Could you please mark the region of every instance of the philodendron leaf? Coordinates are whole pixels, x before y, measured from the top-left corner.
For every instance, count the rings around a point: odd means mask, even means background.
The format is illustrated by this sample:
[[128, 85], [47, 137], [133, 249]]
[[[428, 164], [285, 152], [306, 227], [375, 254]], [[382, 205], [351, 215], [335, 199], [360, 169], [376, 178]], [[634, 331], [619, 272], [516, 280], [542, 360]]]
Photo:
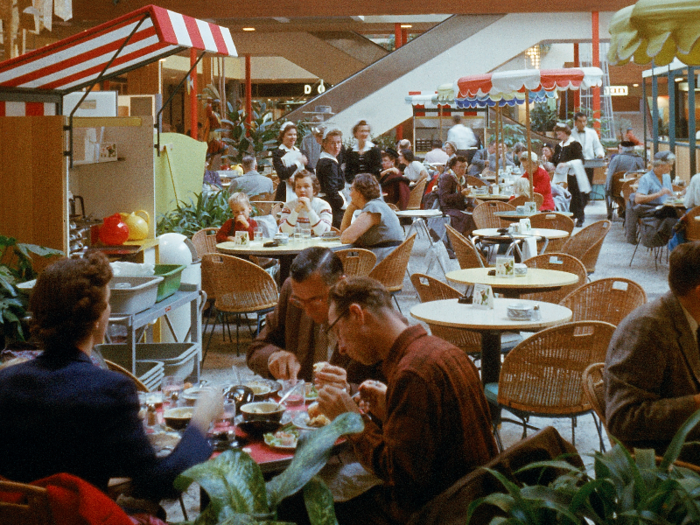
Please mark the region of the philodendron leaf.
[[304, 487], [304, 499], [309, 518], [312, 525], [337, 525], [337, 521], [334, 510], [334, 503], [333, 496], [330, 490], [323, 480], [319, 476], [314, 476]]
[[210, 500], [210, 505], [215, 515], [227, 517], [235, 513], [253, 513], [264, 514], [270, 511], [267, 502], [267, 496], [263, 477], [259, 467], [249, 455], [239, 450], [228, 450], [213, 459], [190, 468], [177, 477], [174, 483], [175, 488], [180, 491], [185, 491], [192, 482], [196, 482], [208, 493]]
[[303, 434], [300, 438], [294, 458], [287, 469], [267, 483], [268, 500], [271, 509], [276, 509], [282, 500], [303, 488], [309, 480], [319, 472], [327, 462], [334, 444], [341, 435], [361, 432], [364, 428], [364, 424], [360, 415], [356, 413], [345, 413], [335, 418], [332, 423], [309, 434]]
[[678, 457], [689, 433], [694, 429], [700, 420], [700, 410], [698, 410], [688, 418], [676, 433], [664, 455], [659, 467], [664, 470], [669, 469], [672, 464]]

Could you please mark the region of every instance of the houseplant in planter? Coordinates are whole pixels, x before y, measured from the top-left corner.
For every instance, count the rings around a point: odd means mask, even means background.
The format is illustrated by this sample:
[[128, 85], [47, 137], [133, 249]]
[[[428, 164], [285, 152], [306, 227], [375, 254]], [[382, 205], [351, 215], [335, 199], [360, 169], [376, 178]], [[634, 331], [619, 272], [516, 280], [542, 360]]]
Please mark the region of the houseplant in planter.
[[7, 343], [13, 341], [25, 341], [25, 335], [21, 321], [25, 317], [28, 299], [26, 295], [19, 292], [16, 285], [36, 278], [36, 273], [33, 267], [32, 255], [44, 257], [64, 256], [61, 251], [32, 244], [20, 243], [14, 238], [0, 235], [0, 348], [4, 348]]
[[518, 486], [496, 471], [491, 471], [506, 489], [506, 493], [494, 493], [473, 502], [469, 508], [469, 520], [478, 506], [485, 504], [496, 505], [505, 515], [494, 519], [490, 523], [545, 524], [559, 523], [568, 524], [617, 524], [632, 525], [652, 523], [665, 524], [683, 524], [700, 523], [700, 475], [694, 471], [674, 465], [689, 433], [700, 420], [700, 411], [697, 411], [681, 426], [663, 457], [659, 460], [652, 449], [635, 449], [634, 456], [618, 442], [608, 453], [594, 453], [594, 477], [590, 476], [585, 468], [579, 469], [564, 461], [547, 461], [533, 463], [521, 470], [554, 467], [566, 471], [548, 485]]
[[361, 432], [364, 427], [360, 414], [346, 413], [339, 416], [330, 424], [300, 437], [294, 458], [286, 470], [266, 483], [259, 467], [249, 455], [240, 450], [230, 450], [211, 460], [188, 469], [175, 480], [175, 488], [183, 492], [195, 481], [208, 493], [210, 504], [192, 523], [197, 525], [276, 524], [276, 510], [282, 500], [303, 489], [305, 503], [312, 525], [333, 525], [337, 523], [333, 507], [333, 497], [325, 483], [316, 475], [328, 461], [335, 442], [341, 435]]

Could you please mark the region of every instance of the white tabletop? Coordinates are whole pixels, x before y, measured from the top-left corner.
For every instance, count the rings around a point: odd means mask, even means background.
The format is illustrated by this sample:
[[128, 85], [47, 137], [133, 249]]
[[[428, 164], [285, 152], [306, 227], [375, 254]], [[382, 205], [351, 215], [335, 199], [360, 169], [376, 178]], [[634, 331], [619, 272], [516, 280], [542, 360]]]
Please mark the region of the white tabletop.
[[506, 211], [494, 212], [494, 216], [506, 219], [511, 218], [516, 219], [525, 218], [529, 218], [535, 215], [542, 214], [548, 215], [555, 214], [563, 215], [568, 217], [572, 217], [574, 213], [570, 212], [554, 211], [542, 212], [538, 211], [533, 213], [519, 213], [516, 211], [508, 210], [510, 211]]
[[242, 246], [230, 241], [217, 244], [217, 249], [220, 253], [235, 255], [250, 255], [274, 257], [284, 255], [294, 255], [307, 248], [314, 246], [319, 246], [327, 248], [333, 251], [344, 248], [350, 248], [351, 244], [343, 244], [339, 240], [325, 241], [318, 237], [312, 237], [310, 240], [304, 241], [289, 240], [288, 244], [274, 247], [264, 247], [263, 244], [272, 240], [267, 238], [263, 241], [250, 241], [248, 245]]
[[[466, 304], [459, 304], [457, 299], [451, 299], [427, 302], [419, 304], [413, 307], [410, 312], [414, 318], [432, 324], [449, 327], [475, 330], [498, 331], [515, 331], [520, 330], [535, 331], [569, 321], [572, 317], [572, 310], [556, 304], [535, 301], [495, 298], [493, 310], [480, 309]], [[538, 304], [541, 314], [541, 321], [510, 320], [507, 316], [507, 306], [516, 302], [522, 304]]]
[[463, 284], [482, 284], [489, 285], [495, 288], [520, 289], [525, 290], [529, 289], [558, 288], [577, 283], [580, 278], [575, 274], [562, 271], [537, 268], [528, 268], [527, 274], [523, 276], [503, 277], [487, 275], [494, 268], [471, 268], [453, 271], [446, 274], [446, 280]]
[[395, 211], [395, 213], [398, 217], [417, 218], [431, 218], [435, 217], [442, 216], [443, 212], [438, 209], [423, 210], [417, 209], [419, 210], [409, 210]]
[[472, 231], [472, 236], [487, 237], [506, 237], [510, 236], [516, 238], [523, 238], [535, 236], [550, 239], [556, 239], [569, 237], [569, 232], [562, 230], [539, 228], [533, 228], [530, 232], [513, 234], [508, 233], [504, 234], [500, 234], [497, 228], [484, 228]]
[[472, 192], [468, 196], [484, 201], [492, 200], [507, 201], [511, 199], [511, 195], [498, 194], [499, 195], [487, 194], [479, 194]]

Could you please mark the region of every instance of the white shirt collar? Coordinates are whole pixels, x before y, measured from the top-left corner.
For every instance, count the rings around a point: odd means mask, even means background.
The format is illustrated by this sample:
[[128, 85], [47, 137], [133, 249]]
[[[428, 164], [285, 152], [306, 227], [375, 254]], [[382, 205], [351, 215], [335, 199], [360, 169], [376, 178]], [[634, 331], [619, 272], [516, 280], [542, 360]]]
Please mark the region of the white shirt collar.
[[365, 147], [361, 152], [359, 149], [359, 144], [357, 140], [355, 138], [355, 141], [351, 150], [363, 153], [374, 147], [374, 143], [370, 140], [365, 141]]
[[319, 159], [326, 158], [331, 159], [337, 163], [338, 162], [337, 158], [330, 154], [325, 151], [322, 151], [319, 157]]
[[294, 146], [291, 148], [287, 148], [284, 144], [280, 144], [279, 148], [284, 151], [288, 151], [286, 152], [293, 151], [299, 151], [297, 147], [295, 146]]

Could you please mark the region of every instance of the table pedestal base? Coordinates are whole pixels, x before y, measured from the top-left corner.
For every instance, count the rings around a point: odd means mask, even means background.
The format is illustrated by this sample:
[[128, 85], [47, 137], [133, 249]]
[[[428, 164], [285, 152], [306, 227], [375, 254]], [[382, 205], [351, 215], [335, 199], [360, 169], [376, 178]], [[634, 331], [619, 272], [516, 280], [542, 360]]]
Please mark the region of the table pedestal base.
[[[481, 378], [484, 385], [488, 383], [498, 383], [500, 374], [501, 360], [501, 332], [495, 331], [484, 331], [482, 334], [482, 341], [481, 346], [482, 350], [481, 361]], [[500, 421], [500, 417], [501, 411], [499, 407], [490, 403], [491, 417], [493, 422]]]

